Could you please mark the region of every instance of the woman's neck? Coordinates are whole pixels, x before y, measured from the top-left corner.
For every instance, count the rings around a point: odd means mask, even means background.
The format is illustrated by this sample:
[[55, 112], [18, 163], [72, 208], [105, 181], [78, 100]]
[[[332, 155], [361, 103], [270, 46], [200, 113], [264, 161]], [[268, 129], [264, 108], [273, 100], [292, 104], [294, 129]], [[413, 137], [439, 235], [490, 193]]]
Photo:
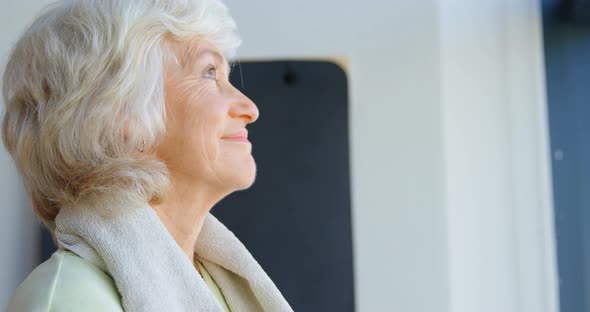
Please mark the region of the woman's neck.
[[204, 185], [200, 186], [194, 183], [181, 183], [177, 180], [172, 180], [172, 187], [162, 202], [158, 204], [151, 205], [166, 228], [191, 261], [194, 262], [194, 249], [206, 217], [213, 206], [223, 198]]

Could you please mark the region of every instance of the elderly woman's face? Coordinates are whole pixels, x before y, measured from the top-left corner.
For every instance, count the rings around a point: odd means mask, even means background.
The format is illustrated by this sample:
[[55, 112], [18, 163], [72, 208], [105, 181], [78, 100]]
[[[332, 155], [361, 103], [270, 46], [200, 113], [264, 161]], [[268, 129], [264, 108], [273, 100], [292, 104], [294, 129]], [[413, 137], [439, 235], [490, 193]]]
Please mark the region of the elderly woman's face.
[[259, 114], [257, 107], [252, 101], [231, 85], [228, 79], [229, 71], [227, 62], [217, 48], [206, 40], [170, 43], [176, 55], [176, 60], [169, 62], [166, 67], [165, 84], [167, 119], [167, 130], [165, 138], [156, 151], [160, 159], [164, 160], [174, 178], [181, 179], [185, 182], [204, 185], [227, 192], [248, 188], [254, 181], [257, 167], [251, 154], [252, 145], [247, 138], [246, 125], [255, 121]]

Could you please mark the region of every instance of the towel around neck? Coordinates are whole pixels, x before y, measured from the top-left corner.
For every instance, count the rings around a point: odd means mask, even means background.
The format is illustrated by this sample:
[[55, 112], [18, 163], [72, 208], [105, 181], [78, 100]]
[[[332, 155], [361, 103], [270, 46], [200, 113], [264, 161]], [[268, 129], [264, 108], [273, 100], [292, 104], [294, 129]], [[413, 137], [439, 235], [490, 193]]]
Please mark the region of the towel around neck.
[[[140, 205], [131, 203], [123, 207], [117, 207], [104, 205], [89, 207], [62, 207], [56, 219], [56, 236], [59, 246], [72, 251], [111, 275], [121, 296], [124, 310], [128, 312], [165, 311], [224, 311], [218, 302], [183, 251], [167, 230], [149, 204]], [[208, 214], [195, 247], [195, 252], [221, 288], [232, 311], [292, 311], [292, 309], [268, 276], [236, 236], [212, 215]]]

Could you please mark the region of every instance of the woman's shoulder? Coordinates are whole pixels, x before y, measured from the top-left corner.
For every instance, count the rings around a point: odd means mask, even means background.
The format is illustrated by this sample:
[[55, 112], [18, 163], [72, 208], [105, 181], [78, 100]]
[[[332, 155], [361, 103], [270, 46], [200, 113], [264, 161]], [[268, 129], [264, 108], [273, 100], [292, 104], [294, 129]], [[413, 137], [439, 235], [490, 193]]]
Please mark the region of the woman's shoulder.
[[16, 290], [7, 308], [7, 312], [22, 311], [123, 311], [119, 294], [111, 277], [97, 267], [73, 253], [65, 250], [57, 250], [50, 259], [40, 265], [34, 270], [29, 275]]

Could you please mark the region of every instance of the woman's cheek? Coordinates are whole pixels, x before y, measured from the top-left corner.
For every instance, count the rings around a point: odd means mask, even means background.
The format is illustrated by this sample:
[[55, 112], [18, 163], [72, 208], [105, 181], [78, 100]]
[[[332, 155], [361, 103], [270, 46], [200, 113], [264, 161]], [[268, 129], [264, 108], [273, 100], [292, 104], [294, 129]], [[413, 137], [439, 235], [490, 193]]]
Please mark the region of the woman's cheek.
[[201, 128], [199, 132], [200, 135], [198, 139], [198, 147], [206, 161], [210, 163], [214, 162], [218, 157], [219, 152], [219, 148], [218, 138], [214, 137], [213, 132], [206, 128]]

